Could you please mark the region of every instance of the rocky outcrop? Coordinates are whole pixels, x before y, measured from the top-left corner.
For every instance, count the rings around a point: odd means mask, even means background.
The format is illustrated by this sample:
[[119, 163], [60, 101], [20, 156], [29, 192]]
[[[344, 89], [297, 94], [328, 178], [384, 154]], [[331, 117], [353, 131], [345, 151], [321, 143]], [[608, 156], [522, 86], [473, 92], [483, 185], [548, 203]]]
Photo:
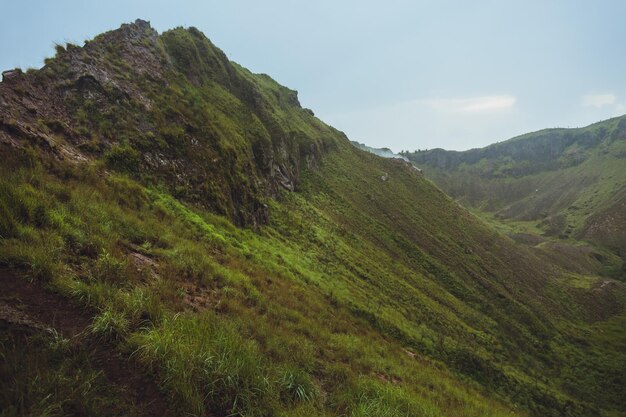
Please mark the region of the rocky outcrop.
[[8, 81], [12, 79], [14, 79], [22, 75], [23, 73], [21, 69], [17, 68], [15, 69], [7, 70], [2, 72], [2, 80], [3, 82]]

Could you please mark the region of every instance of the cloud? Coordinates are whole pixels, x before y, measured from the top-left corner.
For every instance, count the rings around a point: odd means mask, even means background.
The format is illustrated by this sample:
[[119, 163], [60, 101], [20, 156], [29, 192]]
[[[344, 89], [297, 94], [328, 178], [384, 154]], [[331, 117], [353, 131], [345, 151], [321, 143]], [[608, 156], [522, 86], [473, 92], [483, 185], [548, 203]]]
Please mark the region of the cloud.
[[489, 112], [505, 110], [512, 108], [518, 99], [514, 96], [508, 95], [494, 95], [492, 96], [484, 96], [467, 98], [428, 99], [419, 101], [435, 110], [447, 112], [475, 113], [480, 112]]
[[589, 94], [581, 96], [581, 104], [586, 107], [590, 107], [601, 108], [608, 105], [612, 105], [616, 103], [616, 96], [611, 93], [606, 93], [602, 94]]

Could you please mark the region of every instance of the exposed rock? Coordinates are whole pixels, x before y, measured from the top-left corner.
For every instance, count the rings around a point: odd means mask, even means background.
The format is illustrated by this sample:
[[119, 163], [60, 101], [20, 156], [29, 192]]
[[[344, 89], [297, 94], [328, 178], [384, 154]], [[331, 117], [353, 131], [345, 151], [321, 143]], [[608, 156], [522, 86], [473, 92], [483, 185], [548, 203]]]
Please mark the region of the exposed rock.
[[216, 290], [208, 288], [203, 285], [198, 285], [188, 282], [183, 282], [180, 289], [184, 292], [183, 301], [185, 309], [196, 312], [211, 309], [219, 309], [221, 301]]
[[23, 73], [21, 69], [17, 68], [9, 70], [7, 70], [2, 72], [2, 81], [4, 82], [18, 77], [22, 75]]
[[287, 190], [293, 192], [295, 189], [295, 185], [293, 179], [288, 175], [284, 172], [280, 165], [275, 164], [273, 167], [273, 177], [275, 177], [280, 185]]
[[404, 348], [402, 349], [406, 355], [413, 359], [414, 359], [416, 355], [417, 354], [407, 349]]
[[133, 251], [129, 255], [130, 260], [138, 272], [147, 272], [153, 277], [157, 277], [158, 275], [156, 271], [158, 266], [157, 262], [153, 259], [141, 253]]

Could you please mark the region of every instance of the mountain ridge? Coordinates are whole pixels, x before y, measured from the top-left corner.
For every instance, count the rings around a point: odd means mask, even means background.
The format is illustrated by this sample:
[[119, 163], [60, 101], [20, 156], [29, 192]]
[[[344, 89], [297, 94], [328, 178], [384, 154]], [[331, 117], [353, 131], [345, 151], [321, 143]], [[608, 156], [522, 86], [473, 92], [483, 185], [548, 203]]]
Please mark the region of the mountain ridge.
[[426, 168], [427, 175], [451, 195], [467, 206], [504, 220], [534, 222], [543, 235], [564, 239], [585, 240], [609, 249], [624, 259], [625, 253], [624, 242], [626, 237], [622, 232], [625, 184], [624, 161], [626, 154], [626, 115], [574, 129], [548, 129], [524, 135], [483, 148], [462, 152], [435, 150], [404, 154], [413, 162]]

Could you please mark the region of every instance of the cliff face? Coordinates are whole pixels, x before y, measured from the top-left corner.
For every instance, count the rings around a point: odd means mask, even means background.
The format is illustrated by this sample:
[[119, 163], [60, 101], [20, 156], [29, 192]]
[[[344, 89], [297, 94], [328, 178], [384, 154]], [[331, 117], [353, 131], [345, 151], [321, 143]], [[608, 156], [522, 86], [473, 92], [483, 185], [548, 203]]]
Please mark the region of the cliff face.
[[145, 21], [138, 21], [101, 35], [79, 47], [71, 45], [57, 48], [57, 55], [40, 70], [7, 77], [0, 85], [0, 141], [23, 147], [15, 138], [22, 138], [32, 145], [46, 148], [60, 158], [67, 158], [78, 163], [100, 158], [109, 168], [125, 172], [166, 187], [178, 197], [229, 216], [239, 224], [261, 224], [267, 221], [266, 197], [277, 195], [277, 190], [283, 188], [293, 191], [297, 186], [302, 166], [315, 167], [324, 151], [345, 139], [342, 134], [322, 123], [299, 105], [296, 92], [279, 85], [266, 75], [255, 75], [233, 63], [201, 33], [195, 29], [175, 29], [160, 35]]

